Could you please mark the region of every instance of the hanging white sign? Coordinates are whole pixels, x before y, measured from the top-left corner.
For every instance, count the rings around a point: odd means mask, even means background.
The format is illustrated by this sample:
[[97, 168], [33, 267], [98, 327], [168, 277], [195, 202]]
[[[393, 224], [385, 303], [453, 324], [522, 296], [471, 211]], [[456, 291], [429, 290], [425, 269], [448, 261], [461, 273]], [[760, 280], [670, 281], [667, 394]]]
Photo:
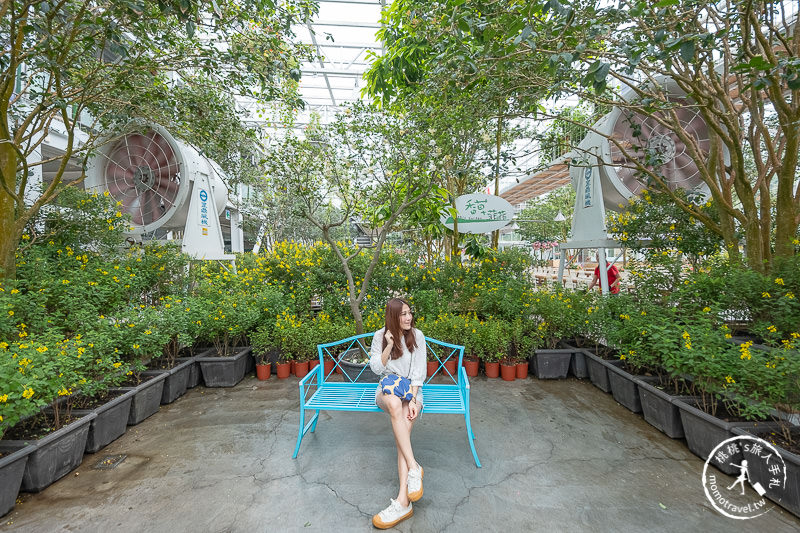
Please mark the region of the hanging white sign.
[[[456, 200], [457, 221], [459, 233], [466, 233], [481, 234], [491, 232], [504, 227], [512, 221], [513, 213], [513, 207], [509, 202], [498, 196], [481, 193], [461, 195]], [[449, 214], [441, 215], [441, 223], [450, 229], [454, 229], [454, 218]]]

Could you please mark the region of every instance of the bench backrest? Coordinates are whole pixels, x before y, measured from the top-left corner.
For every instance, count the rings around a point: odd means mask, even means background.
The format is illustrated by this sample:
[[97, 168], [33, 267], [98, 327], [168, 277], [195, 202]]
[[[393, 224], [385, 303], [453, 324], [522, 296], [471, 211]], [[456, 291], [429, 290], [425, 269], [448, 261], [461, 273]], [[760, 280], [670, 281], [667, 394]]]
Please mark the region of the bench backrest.
[[[319, 384], [327, 380], [337, 369], [341, 369], [344, 381], [369, 381], [377, 383], [378, 379], [371, 370], [369, 366], [370, 349], [374, 332], [352, 336], [347, 338], [329, 343], [317, 345], [319, 361], [323, 369], [325, 360], [332, 360], [334, 364], [333, 369], [327, 372], [323, 371], [323, 377]], [[433, 378], [439, 376], [445, 379], [445, 383], [461, 384], [461, 369], [463, 361], [464, 346], [451, 344], [425, 336], [427, 361], [435, 364], [436, 368], [434, 372], [426, 378], [425, 384], [429, 383]], [[347, 353], [349, 360], [355, 359], [366, 363], [363, 368], [341, 357]], [[453, 361], [457, 364], [453, 373], [444, 364]]]

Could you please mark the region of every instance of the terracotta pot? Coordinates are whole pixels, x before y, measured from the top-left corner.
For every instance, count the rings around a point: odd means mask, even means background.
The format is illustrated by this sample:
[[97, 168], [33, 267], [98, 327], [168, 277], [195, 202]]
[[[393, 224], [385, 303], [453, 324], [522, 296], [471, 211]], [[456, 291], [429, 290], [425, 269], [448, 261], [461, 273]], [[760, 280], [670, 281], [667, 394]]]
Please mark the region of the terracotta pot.
[[500, 371], [500, 366], [499, 362], [486, 362], [484, 368], [485, 373], [487, 378], [495, 378], [499, 377]]
[[514, 381], [516, 378], [516, 364], [500, 364], [500, 371], [502, 379], [506, 381]]
[[463, 365], [465, 369], [466, 373], [468, 377], [474, 377], [478, 375], [479, 369], [479, 362], [478, 358], [473, 360], [464, 360]]
[[438, 361], [428, 361], [427, 364], [427, 376], [429, 377], [433, 375], [436, 371], [438, 367]]
[[277, 377], [280, 379], [284, 379], [288, 378], [291, 373], [291, 362], [286, 362], [282, 363], [277, 363]]
[[256, 364], [256, 376], [258, 380], [266, 380], [270, 378], [271, 372], [271, 363], [265, 364]]
[[444, 363], [444, 366], [447, 370], [453, 377], [457, 377], [456, 374], [456, 369], [457, 361], [453, 359], [451, 359]]
[[294, 375], [296, 371], [296, 362], [293, 360], [291, 360], [290, 363], [290, 373]]
[[308, 360], [309, 367], [309, 371], [312, 371], [315, 367], [319, 365], [319, 359], [316, 359], [316, 358], [309, 361]]
[[527, 361], [521, 363], [517, 363], [516, 368], [516, 379], [526, 379], [528, 375], [529, 365]]
[[309, 370], [309, 364], [308, 360], [303, 362], [295, 362], [295, 373], [296, 377], [300, 378], [304, 377], [308, 374]]
[[325, 359], [324, 362], [324, 375], [327, 376], [331, 373], [334, 367], [334, 361], [329, 359]]

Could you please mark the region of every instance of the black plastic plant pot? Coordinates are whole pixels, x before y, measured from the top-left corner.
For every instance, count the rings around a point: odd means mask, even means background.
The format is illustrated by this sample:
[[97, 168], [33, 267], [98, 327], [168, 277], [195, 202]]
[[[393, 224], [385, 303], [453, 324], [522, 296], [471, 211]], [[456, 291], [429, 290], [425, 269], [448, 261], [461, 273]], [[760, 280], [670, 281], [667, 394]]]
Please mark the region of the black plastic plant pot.
[[16, 441], [8, 440], [0, 441], [0, 450], [7, 451], [21, 450], [29, 445], [36, 448], [29, 453], [20, 489], [25, 492], [39, 492], [78, 467], [82, 460], [88, 434], [90, 422], [96, 417], [96, 413], [91, 413], [55, 431], [40, 439], [31, 441]]
[[13, 509], [21, 486], [29, 454], [36, 450], [35, 446], [28, 445], [14, 451], [10, 450], [6, 451], [2, 450], [7, 454], [0, 458], [0, 516], [4, 515]]
[[567, 377], [572, 356], [572, 350], [566, 349], [536, 349], [532, 358], [534, 375], [540, 379], [563, 379]]
[[95, 453], [124, 434], [126, 430], [131, 405], [136, 390], [121, 393], [123, 394], [92, 410], [73, 409], [73, 413], [77, 416], [85, 416], [93, 412], [97, 415], [90, 423], [85, 449], [85, 453]]
[[607, 393], [611, 392], [611, 387], [608, 374], [608, 370], [609, 366], [619, 366], [623, 362], [616, 360], [605, 360], [588, 351], [584, 350], [584, 355], [590, 380], [599, 389]]
[[112, 391], [134, 391], [132, 398], [127, 425], [136, 425], [150, 416], [158, 412], [161, 402], [164, 381], [168, 375], [163, 373], [153, 376], [146, 376], [150, 379], [134, 387], [122, 387], [110, 389]]
[[648, 423], [670, 437], [676, 439], [685, 437], [679, 408], [674, 404], [675, 400], [691, 401], [697, 398], [689, 396], [673, 396], [654, 386], [653, 382], [637, 380], [643, 416]]
[[233, 356], [226, 357], [214, 356], [198, 356], [196, 360], [200, 367], [205, 385], [207, 387], [232, 387], [239, 383], [244, 377], [247, 371], [248, 365], [252, 359], [251, 354], [252, 350], [249, 346], [243, 348], [239, 348]]

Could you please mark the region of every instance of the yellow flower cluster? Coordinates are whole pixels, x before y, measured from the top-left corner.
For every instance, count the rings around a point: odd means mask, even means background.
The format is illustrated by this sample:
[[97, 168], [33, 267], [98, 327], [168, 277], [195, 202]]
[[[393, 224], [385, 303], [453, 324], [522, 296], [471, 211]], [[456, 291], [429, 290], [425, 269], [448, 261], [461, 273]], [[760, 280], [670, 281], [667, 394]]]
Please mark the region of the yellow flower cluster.
[[750, 350], [750, 348], [753, 344], [753, 341], [748, 341], [741, 344], [739, 348], [741, 353], [740, 359], [745, 360], [750, 360], [752, 357]]
[[684, 340], [686, 349], [690, 350], [692, 349], [691, 338], [690, 333], [689, 335], [688, 331], [684, 331], [682, 335], [682, 337]]

